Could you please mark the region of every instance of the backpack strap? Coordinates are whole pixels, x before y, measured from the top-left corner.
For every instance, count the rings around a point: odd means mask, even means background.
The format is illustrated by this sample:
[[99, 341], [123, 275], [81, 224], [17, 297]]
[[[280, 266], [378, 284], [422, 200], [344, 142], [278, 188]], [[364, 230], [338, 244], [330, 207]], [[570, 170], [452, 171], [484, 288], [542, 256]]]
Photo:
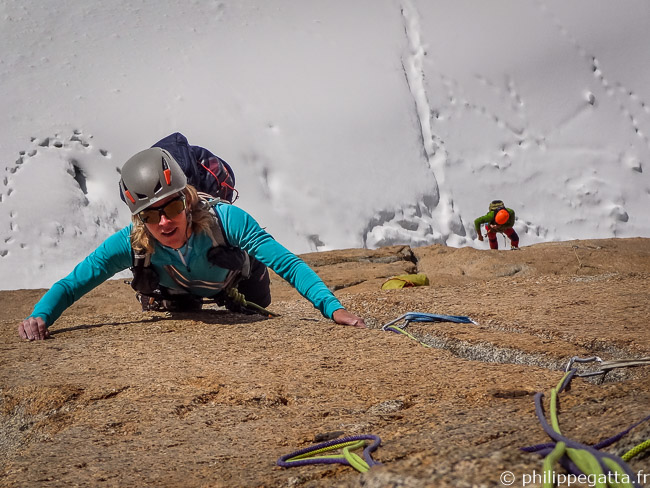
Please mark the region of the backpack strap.
[[[209, 260], [215, 264], [227, 269], [231, 269], [224, 259], [231, 258], [237, 265], [241, 260], [241, 266], [235, 266], [241, 274], [237, 281], [249, 278], [251, 273], [251, 267], [250, 256], [244, 251], [231, 245], [226, 239], [221, 220], [215, 208], [215, 205], [222, 202], [227, 203], [220, 199], [212, 199], [205, 202], [214, 217], [211, 227], [211, 239], [214, 247], [208, 251]], [[224, 258], [219, 259], [215, 254], [225, 254]], [[211, 259], [211, 254], [215, 257]]]

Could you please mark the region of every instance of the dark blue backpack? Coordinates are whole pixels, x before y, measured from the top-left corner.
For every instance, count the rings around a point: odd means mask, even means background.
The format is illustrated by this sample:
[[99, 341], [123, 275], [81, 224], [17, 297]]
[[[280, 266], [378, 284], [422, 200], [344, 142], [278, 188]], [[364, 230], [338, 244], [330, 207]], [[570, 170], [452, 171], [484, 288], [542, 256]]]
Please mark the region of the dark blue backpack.
[[200, 192], [206, 193], [216, 198], [232, 203], [238, 198], [238, 193], [235, 189], [235, 176], [229, 164], [203, 147], [189, 145], [187, 138], [182, 133], [176, 132], [155, 143], [152, 147], [159, 147], [169, 152], [179, 164], [187, 177], [188, 183], [194, 187]]

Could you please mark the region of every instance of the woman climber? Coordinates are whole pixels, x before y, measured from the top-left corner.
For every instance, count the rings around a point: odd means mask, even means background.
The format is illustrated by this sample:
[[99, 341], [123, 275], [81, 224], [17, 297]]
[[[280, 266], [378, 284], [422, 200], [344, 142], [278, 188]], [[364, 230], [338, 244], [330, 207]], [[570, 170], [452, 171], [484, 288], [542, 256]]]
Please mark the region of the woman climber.
[[133, 287], [144, 310], [160, 310], [179, 311], [200, 309], [204, 298], [212, 299], [232, 311], [245, 313], [262, 309], [271, 303], [270, 282], [267, 266], [291, 284], [325, 316], [339, 324], [365, 328], [364, 320], [346, 310], [317, 275], [307, 264], [276, 241], [248, 213], [237, 207], [224, 203], [207, 204], [187, 182], [187, 177], [170, 152], [157, 146], [136, 154], [125, 163], [121, 171], [120, 192], [132, 215], [132, 223], [108, 238], [67, 276], [54, 284], [35, 306], [31, 315], [20, 323], [18, 329], [20, 337], [31, 341], [50, 337], [48, 329], [73, 302], [120, 271], [130, 268], [134, 271]]

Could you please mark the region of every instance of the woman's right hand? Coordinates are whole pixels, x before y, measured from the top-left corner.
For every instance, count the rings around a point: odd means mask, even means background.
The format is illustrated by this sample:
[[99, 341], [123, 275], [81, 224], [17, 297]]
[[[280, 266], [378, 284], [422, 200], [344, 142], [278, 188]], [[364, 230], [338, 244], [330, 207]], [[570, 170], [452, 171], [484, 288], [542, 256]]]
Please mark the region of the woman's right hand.
[[359, 328], [367, 328], [364, 320], [356, 315], [351, 313], [345, 309], [341, 308], [333, 312], [332, 318], [337, 324], [353, 326]]
[[50, 337], [50, 334], [43, 319], [40, 317], [29, 317], [20, 324], [18, 328], [18, 333], [22, 339], [33, 341], [34, 340], [42, 340]]

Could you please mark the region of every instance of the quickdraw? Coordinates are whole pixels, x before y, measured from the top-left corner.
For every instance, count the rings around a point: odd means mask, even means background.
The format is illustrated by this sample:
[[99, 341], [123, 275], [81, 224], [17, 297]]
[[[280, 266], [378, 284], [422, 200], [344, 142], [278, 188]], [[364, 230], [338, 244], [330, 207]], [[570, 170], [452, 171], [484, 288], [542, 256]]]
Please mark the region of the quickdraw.
[[576, 370], [575, 376], [581, 377], [602, 376], [601, 380], [603, 380], [606, 374], [612, 370], [617, 368], [643, 366], [650, 365], [650, 357], [646, 357], [633, 359], [603, 360], [597, 356], [586, 358], [582, 358], [575, 356], [570, 359], [565, 368], [565, 372], [575, 369], [574, 364], [577, 363], [581, 363], [581, 364], [594, 362], [599, 363], [600, 370], [579, 372]]

